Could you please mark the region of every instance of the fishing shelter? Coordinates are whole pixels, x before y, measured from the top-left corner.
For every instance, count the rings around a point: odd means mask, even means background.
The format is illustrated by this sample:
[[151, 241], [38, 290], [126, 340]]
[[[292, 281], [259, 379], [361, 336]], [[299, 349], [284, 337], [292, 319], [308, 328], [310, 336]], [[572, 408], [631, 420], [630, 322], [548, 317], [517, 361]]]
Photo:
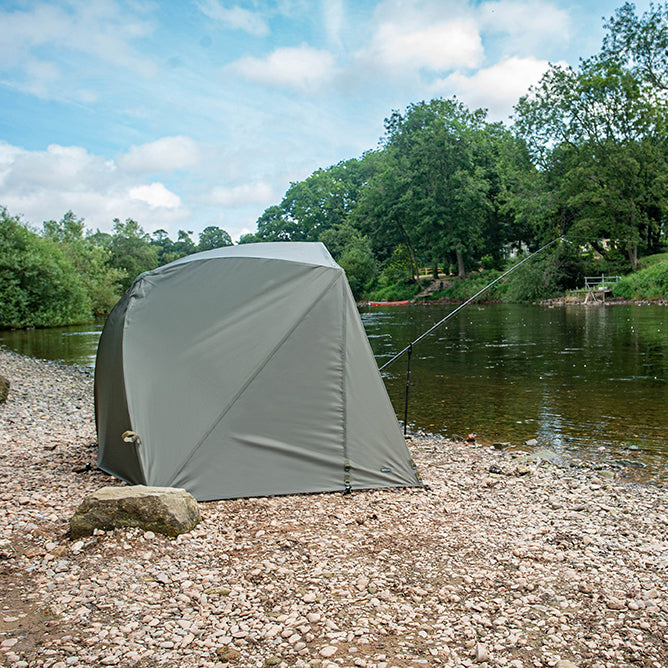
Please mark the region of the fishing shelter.
[[99, 448], [98, 467], [133, 484], [183, 487], [200, 500], [342, 490], [422, 485], [404, 440], [378, 370], [344, 273], [320, 243], [266, 243], [228, 247], [191, 255], [140, 276], [110, 313], [99, 343], [95, 373], [95, 406]]

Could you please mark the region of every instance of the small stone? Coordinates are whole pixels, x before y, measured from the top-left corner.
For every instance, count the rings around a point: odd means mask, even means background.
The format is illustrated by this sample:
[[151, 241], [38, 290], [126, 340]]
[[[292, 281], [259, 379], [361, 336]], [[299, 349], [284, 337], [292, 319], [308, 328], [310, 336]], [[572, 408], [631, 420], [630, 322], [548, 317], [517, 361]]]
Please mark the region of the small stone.
[[559, 660], [555, 665], [554, 663], [554, 668], [578, 668], [578, 666], [574, 663], [569, 660]]
[[319, 652], [322, 657], [327, 658], [332, 657], [337, 651], [337, 647], [331, 645], [327, 645], [327, 646], [322, 647]]
[[489, 660], [489, 651], [487, 645], [483, 643], [477, 643], [475, 647], [475, 660], [480, 663], [485, 662]]
[[606, 600], [606, 604], [609, 609], [614, 610], [622, 610], [627, 606], [623, 600], [613, 597], [608, 597]]
[[237, 661], [241, 656], [241, 652], [231, 647], [224, 646], [216, 649], [216, 654], [220, 660], [220, 661], [229, 663]]

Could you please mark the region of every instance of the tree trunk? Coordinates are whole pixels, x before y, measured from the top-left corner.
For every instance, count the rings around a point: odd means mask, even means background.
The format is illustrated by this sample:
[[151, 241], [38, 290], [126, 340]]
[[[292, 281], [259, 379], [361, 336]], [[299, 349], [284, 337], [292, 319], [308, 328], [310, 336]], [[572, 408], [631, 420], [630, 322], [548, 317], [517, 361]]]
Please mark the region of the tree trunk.
[[411, 281], [417, 282], [418, 286], [422, 288], [419, 277], [419, 268], [411, 242], [409, 237], [404, 227], [400, 223], [399, 227], [405, 238], [407, 247], [409, 251], [410, 264], [411, 268]]
[[458, 274], [459, 278], [466, 279], [466, 274], [463, 255], [461, 251], [458, 248], [456, 251]]
[[433, 276], [434, 280], [437, 280], [438, 278], [438, 260], [436, 259], [434, 259], [433, 270]]
[[638, 262], [638, 243], [633, 243], [628, 246], [627, 250], [632, 269], [634, 272], [637, 268]]

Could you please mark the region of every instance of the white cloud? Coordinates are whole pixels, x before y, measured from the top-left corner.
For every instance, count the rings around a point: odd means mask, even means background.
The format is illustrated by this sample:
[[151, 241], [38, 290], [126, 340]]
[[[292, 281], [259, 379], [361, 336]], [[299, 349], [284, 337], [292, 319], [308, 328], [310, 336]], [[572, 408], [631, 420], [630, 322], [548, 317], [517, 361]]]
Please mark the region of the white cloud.
[[43, 151], [29, 151], [0, 141], [0, 205], [5, 206], [12, 215], [20, 214], [28, 221], [38, 226], [42, 221], [60, 217], [68, 210], [85, 219], [87, 227], [110, 230], [114, 218], [135, 218], [148, 231], [162, 227], [167, 229], [189, 219], [191, 213], [178, 196], [161, 183], [147, 183], [117, 166], [114, 162], [90, 153], [81, 147], [52, 145]]
[[129, 171], [142, 173], [162, 172], [185, 169], [196, 166], [201, 162], [201, 151], [198, 143], [186, 136], [180, 135], [171, 137], [165, 137], [152, 142], [136, 146], [131, 146], [128, 152], [118, 158], [119, 166]]
[[341, 46], [341, 32], [343, 27], [344, 11], [342, 0], [322, 0], [322, 6], [324, 26], [329, 42], [337, 46]]
[[432, 25], [418, 26], [396, 23], [384, 23], [378, 27], [370, 43], [363, 53], [366, 58], [385, 68], [424, 69], [441, 72], [461, 67], [471, 68], [479, 64], [483, 55], [482, 42], [475, 23], [471, 20], [461, 19]]
[[134, 187], [129, 190], [129, 194], [132, 199], [138, 200], [146, 203], [152, 208], [159, 208], [176, 209], [181, 206], [181, 199], [175, 194], [167, 189], [162, 183], [156, 182], [147, 185], [143, 185]]
[[548, 62], [531, 58], [512, 57], [488, 68], [478, 70], [475, 74], [467, 76], [458, 72], [436, 82], [433, 87], [435, 92], [448, 95], [454, 93], [472, 108], [481, 107], [488, 108], [492, 119], [499, 120], [506, 118], [521, 96], [525, 94], [530, 86], [536, 84], [548, 67]]
[[263, 36], [269, 34], [269, 29], [264, 19], [259, 15], [236, 5], [229, 8], [224, 7], [222, 3], [217, 0], [202, 0], [196, 4], [201, 11], [212, 20], [217, 21], [233, 29], [238, 29], [257, 36]]
[[304, 91], [309, 91], [322, 85], [332, 78], [335, 68], [335, 58], [329, 51], [316, 49], [304, 44], [298, 47], [289, 47], [279, 48], [264, 58], [244, 57], [229, 65], [227, 69], [240, 74], [249, 80], [266, 85], [292, 88]]
[[[35, 71], [49, 67], [40, 61], [58, 50], [91, 56], [104, 62], [130, 69], [134, 72], [148, 76], [155, 74], [155, 65], [148, 59], [139, 55], [132, 45], [132, 41], [144, 38], [151, 34], [153, 27], [149, 21], [138, 18], [120, 7], [114, 1], [72, 3], [66, 9], [46, 3], [38, 3], [28, 10], [0, 11], [0, 70], [6, 71], [14, 67], [23, 70], [30, 81]], [[35, 56], [36, 51], [40, 53], [40, 57]]]
[[234, 187], [228, 188], [220, 186], [215, 187], [211, 190], [209, 201], [211, 204], [231, 207], [242, 207], [251, 204], [264, 204], [276, 198], [275, 192], [271, 186], [265, 182], [260, 181], [254, 183], [244, 184]]
[[482, 3], [478, 10], [479, 21], [482, 30], [488, 33], [501, 33], [513, 39], [524, 39], [522, 46], [532, 48], [544, 40], [568, 42], [571, 26], [570, 18], [568, 12], [545, 0], [533, 0], [529, 2], [518, 0], [500, 0]]

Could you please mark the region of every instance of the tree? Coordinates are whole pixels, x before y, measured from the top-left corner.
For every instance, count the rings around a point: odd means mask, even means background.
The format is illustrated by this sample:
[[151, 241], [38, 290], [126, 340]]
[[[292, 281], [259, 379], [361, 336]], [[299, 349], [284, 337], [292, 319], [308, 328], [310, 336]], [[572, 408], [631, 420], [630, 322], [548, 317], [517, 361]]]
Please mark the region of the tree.
[[635, 13], [635, 7], [631, 2], [626, 2], [605, 25], [609, 32], [603, 40], [602, 57], [606, 59], [613, 59], [624, 64], [633, 76], [660, 95], [668, 89], [668, 7], [668, 3], [650, 4], [650, 9], [639, 18]]
[[517, 104], [515, 129], [526, 140], [538, 165], [544, 170], [558, 174], [553, 180], [558, 208], [570, 214], [564, 221], [574, 238], [591, 243], [604, 257], [609, 252], [601, 239], [610, 239], [612, 249], [623, 248], [632, 268], [636, 268], [639, 251], [656, 243], [663, 218], [668, 210], [666, 132], [667, 106], [662, 90], [666, 56], [657, 55], [647, 40], [655, 39], [660, 43], [668, 39], [667, 12], [652, 10], [652, 20], [637, 20], [628, 2], [608, 24], [610, 31], [600, 55], [581, 62], [578, 69], [552, 66], [539, 83]]
[[149, 236], [136, 221], [129, 219], [123, 222], [115, 218], [111, 246], [111, 252], [110, 265], [123, 271], [124, 275], [122, 289], [127, 290], [135, 279], [142, 273], [153, 269], [159, 266], [158, 250], [151, 245]]
[[10, 216], [4, 208], [0, 208], [0, 327], [46, 327], [73, 324], [91, 320], [91, 303], [84, 286], [73, 265], [53, 239], [41, 237], [21, 222], [19, 218]]
[[198, 251], [204, 251], [233, 245], [230, 235], [223, 229], [217, 226], [206, 226], [199, 235]]
[[104, 244], [95, 244], [95, 235], [84, 236], [84, 220], [76, 218], [72, 211], [68, 211], [60, 221], [49, 220], [43, 223], [44, 237], [57, 243], [70, 261], [81, 280], [89, 297], [93, 313], [97, 315], [107, 313], [111, 310], [121, 296], [121, 286], [124, 276], [123, 271], [111, 266], [111, 250]]
[[178, 230], [177, 239], [173, 246], [174, 251], [178, 257], [183, 257], [194, 253], [198, 250], [191, 236], [194, 232], [190, 231]]
[[485, 113], [482, 109], [471, 112], [462, 104], [454, 99], [440, 99], [410, 105], [404, 115], [396, 111], [385, 121], [386, 133], [386, 145], [391, 151], [391, 164], [396, 179], [406, 175], [400, 197], [404, 208], [410, 211], [410, 225], [420, 243], [419, 251], [428, 256], [436, 266], [438, 259], [450, 254], [456, 259], [459, 275], [463, 277], [466, 271], [466, 258], [475, 256], [482, 248], [484, 226], [491, 206], [488, 196], [490, 184], [485, 172], [481, 150], [483, 146], [481, 135], [485, 126]]
[[267, 208], [257, 221], [257, 236], [264, 241], [318, 241], [321, 235], [331, 228], [342, 225], [347, 219], [356, 205], [369, 173], [373, 168], [373, 159], [366, 153], [360, 160], [354, 159], [342, 162], [328, 168], [317, 170], [303, 181], [292, 183], [288, 189], [280, 204]]
[[264, 241], [255, 234], [251, 233], [247, 233], [242, 235], [241, 234], [238, 244], [240, 245], [244, 244], [257, 243]]

